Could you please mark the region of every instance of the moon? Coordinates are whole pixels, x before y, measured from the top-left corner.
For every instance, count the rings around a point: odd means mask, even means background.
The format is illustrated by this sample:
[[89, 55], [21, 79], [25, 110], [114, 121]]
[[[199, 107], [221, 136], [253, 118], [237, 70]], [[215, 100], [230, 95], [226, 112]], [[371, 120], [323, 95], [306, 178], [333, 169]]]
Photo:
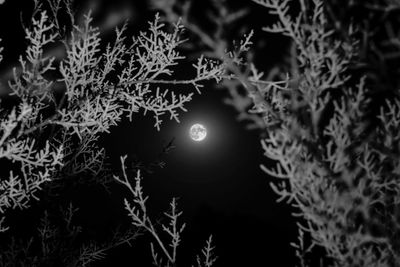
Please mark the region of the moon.
[[205, 127], [201, 124], [195, 123], [197, 124], [192, 125], [190, 129], [189, 134], [191, 139], [197, 142], [203, 141], [206, 137], [207, 135], [207, 131]]

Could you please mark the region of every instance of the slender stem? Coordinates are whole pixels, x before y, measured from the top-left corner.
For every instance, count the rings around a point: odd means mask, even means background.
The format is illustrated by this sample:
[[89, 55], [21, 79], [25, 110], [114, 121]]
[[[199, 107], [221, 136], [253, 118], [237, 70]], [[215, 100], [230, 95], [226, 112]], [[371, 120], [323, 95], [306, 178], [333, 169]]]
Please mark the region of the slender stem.
[[167, 257], [169, 261], [173, 264], [175, 264], [175, 262], [173, 258], [172, 258], [157, 234], [149, 218], [147, 218], [147, 219], [149, 226], [144, 225], [145, 229], [151, 233], [153, 237], [154, 237], [164, 253]]

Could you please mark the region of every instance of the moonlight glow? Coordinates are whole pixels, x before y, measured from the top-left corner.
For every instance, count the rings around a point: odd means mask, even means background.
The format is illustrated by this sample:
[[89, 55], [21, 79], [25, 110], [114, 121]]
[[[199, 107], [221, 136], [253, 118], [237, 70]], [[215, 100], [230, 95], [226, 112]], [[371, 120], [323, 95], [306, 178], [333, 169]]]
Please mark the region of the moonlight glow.
[[199, 124], [195, 124], [191, 126], [189, 134], [192, 140], [197, 141], [197, 142], [200, 141], [204, 140], [206, 138], [207, 132], [206, 128], [203, 125]]

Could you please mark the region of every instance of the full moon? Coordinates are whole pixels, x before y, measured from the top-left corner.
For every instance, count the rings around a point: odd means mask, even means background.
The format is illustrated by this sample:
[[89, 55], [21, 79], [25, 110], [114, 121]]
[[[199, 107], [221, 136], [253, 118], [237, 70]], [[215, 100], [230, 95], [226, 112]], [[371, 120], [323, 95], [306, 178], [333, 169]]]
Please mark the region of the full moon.
[[203, 140], [206, 138], [207, 132], [206, 128], [203, 125], [199, 124], [193, 124], [190, 129], [189, 134], [192, 140], [196, 141], [198, 142]]

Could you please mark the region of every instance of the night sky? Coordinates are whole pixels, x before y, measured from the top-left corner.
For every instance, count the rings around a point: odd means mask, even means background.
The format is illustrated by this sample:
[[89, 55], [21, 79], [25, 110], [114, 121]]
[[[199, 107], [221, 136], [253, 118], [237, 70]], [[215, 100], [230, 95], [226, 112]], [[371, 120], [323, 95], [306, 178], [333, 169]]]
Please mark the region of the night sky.
[[[220, 266], [250, 266], [258, 264], [267, 266], [273, 262], [278, 266], [288, 266], [293, 264], [293, 252], [288, 243], [296, 238], [296, 229], [288, 209], [284, 204], [275, 202], [275, 196], [268, 184], [269, 180], [259, 167], [260, 163], [265, 163], [257, 132], [245, 130], [243, 125], [235, 120], [235, 111], [222, 103], [222, 92], [205, 88], [201, 96], [197, 95], [188, 106], [188, 112], [181, 115], [181, 123], [167, 122], [159, 133], [152, 126], [152, 118], [139, 118], [132, 123], [127, 122], [107, 136], [107, 151], [113, 155], [123, 154], [132, 155], [149, 162], [157, 157], [164, 143], [173, 138], [176, 147], [165, 157], [166, 167], [144, 176], [144, 190], [150, 196], [149, 205], [153, 211], [163, 211], [168, 208], [168, 201], [173, 197], [179, 197], [178, 204], [184, 213], [183, 218], [188, 224], [183, 238], [182, 251], [188, 250], [180, 255], [190, 260], [210, 233], [215, 237]], [[195, 122], [201, 122], [208, 128], [207, 138], [202, 142], [195, 142], [189, 138], [188, 129]], [[146, 243], [143, 257], [150, 256]], [[139, 124], [141, 131], [136, 130]]]
[[[154, 121], [151, 115], [136, 114], [132, 121], [123, 120], [118, 127], [113, 127], [110, 134], [101, 137], [101, 143], [105, 147], [112, 169], [119, 172], [119, 156], [128, 155], [128, 161], [136, 159], [147, 165], [158, 159], [164, 146], [172, 140], [175, 147], [167, 154], [161, 156], [161, 160], [166, 164], [164, 168], [154, 168], [153, 173], [144, 173], [143, 185], [145, 194], [149, 196], [148, 207], [153, 218], [159, 218], [167, 208], [172, 197], [178, 197], [178, 206], [183, 212], [182, 220], [187, 224], [179, 254], [181, 266], [190, 266], [211, 233], [214, 237], [218, 259], [216, 266], [295, 266], [294, 250], [288, 243], [296, 241], [296, 226], [289, 209], [285, 203], [276, 203], [276, 196], [269, 186], [271, 179], [260, 168], [260, 164], [269, 164], [263, 155], [258, 131], [245, 130], [245, 123], [238, 121], [236, 111], [222, 102], [227, 93], [220, 89], [215, 89], [212, 82], [204, 85], [201, 95], [195, 94], [193, 99], [186, 107], [189, 111], [180, 113], [180, 123], [169, 121], [166, 115], [160, 132], [153, 127]], [[107, 192], [100, 186], [85, 186], [61, 195], [58, 200], [64, 203], [71, 202], [79, 208], [78, 217], [82, 226], [88, 237], [101, 239], [109, 234], [116, 225], [129, 226], [129, 219], [123, 207], [123, 198], [130, 198], [126, 189], [117, 184], [112, 184]], [[151, 266], [151, 257], [149, 245], [150, 237], [147, 234], [132, 242], [132, 248], [126, 245], [110, 250], [106, 258], [92, 266]], [[145, 28], [146, 20], [155, 14], [148, 11], [146, 3], [132, 1], [132, 24], [136, 23], [139, 30]], [[208, 129], [207, 138], [201, 142], [195, 142], [189, 138], [189, 127], [195, 123], [201, 123]], [[257, 27], [270, 22], [266, 21], [259, 21], [267, 12], [248, 1], [255, 15], [249, 22], [254, 22]], [[1, 69], [23, 50], [23, 45], [16, 44], [15, 50], [8, 53]], [[23, 211], [24, 216], [36, 218], [33, 211], [41, 205], [35, 203], [30, 211]], [[9, 5], [1, 7], [14, 15], [18, 15], [18, 7]], [[104, 8], [117, 7], [119, 2], [109, 1]], [[15, 225], [27, 225], [26, 219], [15, 219]], [[4, 26], [2, 32], [10, 40], [12, 35]], [[21, 33], [17, 25], [19, 17], [14, 17], [15, 26], [17, 34]], [[4, 48], [10, 47], [12, 42], [6, 40]], [[193, 90], [183, 87], [175, 90]], [[272, 42], [271, 49], [278, 44]], [[12, 40], [20, 40], [21, 35]]]

